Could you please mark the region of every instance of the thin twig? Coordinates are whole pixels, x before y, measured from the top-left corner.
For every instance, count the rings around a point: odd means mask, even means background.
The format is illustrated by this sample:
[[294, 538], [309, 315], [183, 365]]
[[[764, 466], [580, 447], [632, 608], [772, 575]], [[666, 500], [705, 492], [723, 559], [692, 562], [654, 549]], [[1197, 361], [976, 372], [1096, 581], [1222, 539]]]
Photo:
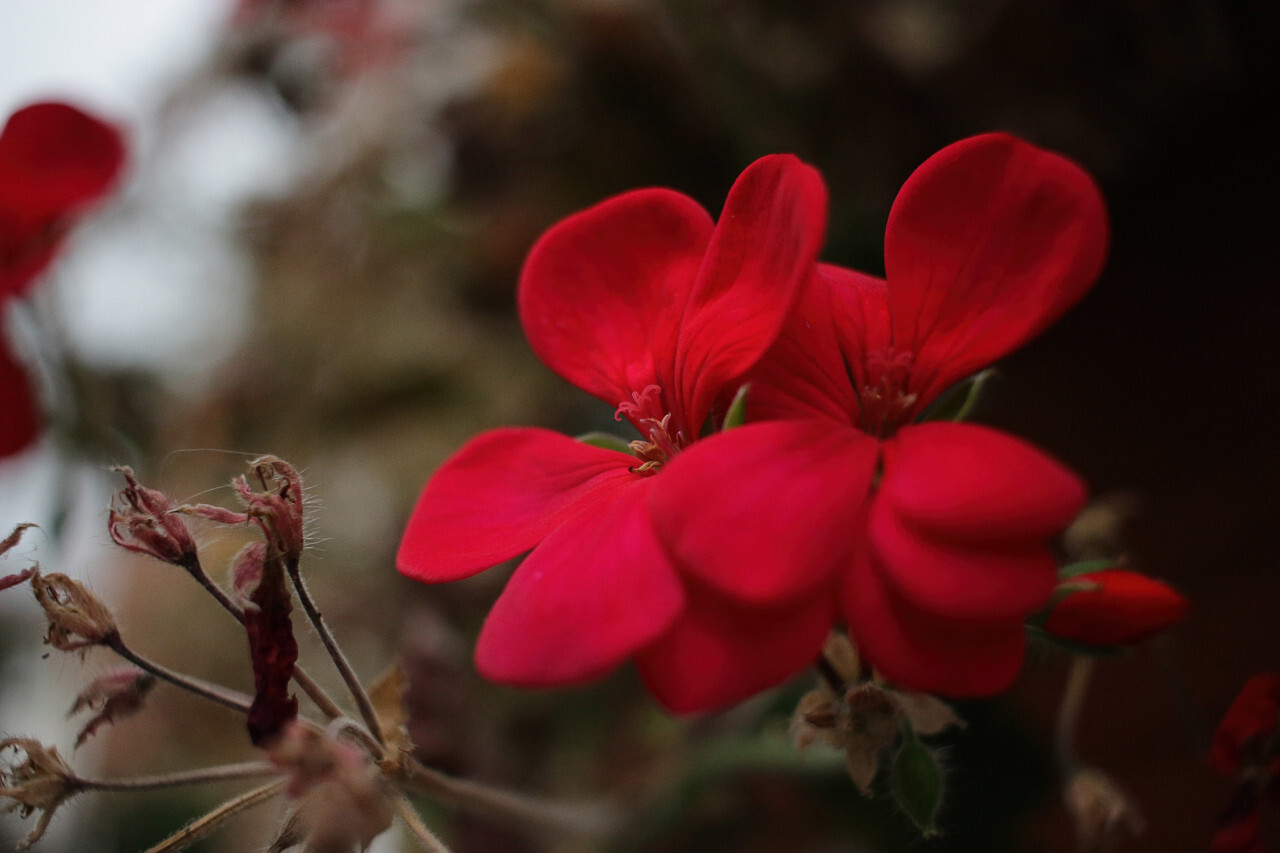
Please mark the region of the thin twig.
[[163, 841], [146, 851], [146, 853], [175, 853], [203, 838], [228, 819], [239, 813], [268, 800], [277, 795], [285, 787], [285, 780], [278, 780], [250, 791], [224, 803], [212, 811], [189, 824]]
[[75, 782], [87, 789], [102, 791], [129, 791], [152, 790], [188, 785], [280, 774], [280, 768], [268, 762], [245, 762], [161, 775], [103, 780], [76, 778]]
[[286, 561], [287, 570], [307, 615], [339, 672], [351, 695], [369, 732], [380, 746], [385, 746], [378, 718], [368, 695], [352, 667], [330, 631], [307, 589], [295, 558]]
[[1056, 728], [1055, 743], [1055, 750], [1060, 769], [1064, 776], [1068, 776], [1079, 767], [1079, 762], [1075, 754], [1075, 735], [1094, 664], [1094, 657], [1077, 655], [1073, 660], [1062, 699]]
[[422, 822], [421, 818], [412, 804], [406, 797], [401, 796], [397, 801], [396, 805], [399, 816], [404, 823], [410, 834], [428, 853], [450, 853], [449, 848]]
[[[181, 566], [232, 616], [243, 625], [245, 619], [242, 608], [212, 579], [204, 569], [198, 555], [193, 554]], [[344, 712], [319, 684], [312, 679], [303, 668], [295, 663], [292, 678], [314, 703], [325, 717], [330, 720], [344, 716]]]
[[472, 781], [452, 777], [414, 761], [403, 770], [403, 782], [412, 788], [447, 803], [466, 809], [500, 814], [522, 822], [558, 831], [596, 837], [607, 835], [617, 821], [612, 809], [606, 805], [593, 803], [569, 804], [538, 799], [494, 788]]
[[125, 644], [118, 633], [103, 643], [108, 647], [137, 666], [174, 685], [242, 713], [248, 713], [253, 700], [250, 696], [167, 668], [136, 653]]

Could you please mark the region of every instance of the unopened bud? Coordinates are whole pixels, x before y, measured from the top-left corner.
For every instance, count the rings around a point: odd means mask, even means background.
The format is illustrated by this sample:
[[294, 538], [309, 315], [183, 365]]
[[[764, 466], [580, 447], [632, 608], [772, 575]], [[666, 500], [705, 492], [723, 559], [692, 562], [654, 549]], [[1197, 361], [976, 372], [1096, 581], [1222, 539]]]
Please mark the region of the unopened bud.
[[56, 809], [64, 802], [82, 790], [84, 786], [54, 747], [47, 747], [36, 740], [24, 738], [7, 738], [0, 742], [0, 755], [10, 749], [16, 755], [11, 763], [0, 763], [0, 797], [9, 801], [5, 807], [6, 812], [18, 811], [21, 817], [26, 818], [36, 811], [41, 813], [36, 826], [26, 838], [17, 844], [17, 849], [27, 849], [44, 835]]
[[165, 562], [189, 568], [198, 553], [195, 543], [180, 514], [174, 512], [167, 496], [163, 492], [141, 486], [130, 468], [123, 466], [115, 469], [125, 477], [127, 486], [117, 494], [109, 513], [109, 533], [114, 542], [127, 549], [152, 556]]
[[141, 709], [146, 696], [158, 681], [154, 675], [133, 667], [121, 667], [110, 671], [97, 678], [81, 691], [68, 713], [68, 718], [85, 709], [97, 712], [80, 731], [75, 744], [77, 748], [105, 724], [130, 715]]
[[1066, 581], [1063, 589], [1068, 593], [1051, 608], [1045, 623], [1045, 630], [1061, 638], [1094, 646], [1111, 646], [1132, 644], [1164, 630], [1182, 620], [1190, 607], [1187, 599], [1167, 585], [1138, 573], [1124, 569], [1110, 569], [1077, 575]]
[[298, 802], [283, 832], [294, 843], [305, 843], [305, 849], [319, 853], [344, 853], [353, 849], [363, 849], [391, 825], [397, 794], [367, 754], [353, 745], [315, 731], [295, 722], [289, 725], [268, 750], [268, 758], [289, 775], [286, 793]]
[[81, 583], [59, 573], [44, 575], [36, 571], [30, 580], [35, 597], [44, 610], [49, 622], [44, 642], [62, 651], [76, 651], [107, 643], [119, 634], [110, 610]]

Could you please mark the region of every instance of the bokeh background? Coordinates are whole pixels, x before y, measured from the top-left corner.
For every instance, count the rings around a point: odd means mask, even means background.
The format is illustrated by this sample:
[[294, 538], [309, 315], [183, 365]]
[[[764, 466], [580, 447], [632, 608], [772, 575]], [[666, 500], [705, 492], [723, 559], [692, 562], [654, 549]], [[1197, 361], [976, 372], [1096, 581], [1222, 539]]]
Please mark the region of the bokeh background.
[[[175, 0], [171, 3], [9, 0], [0, 9], [0, 113], [42, 98], [65, 98], [121, 123], [134, 147], [122, 192], [79, 230], [31, 305], [7, 320], [41, 371], [53, 421], [41, 447], [0, 465], [0, 522], [40, 521], [44, 529], [4, 560], [82, 576], [116, 606], [130, 638], [159, 659], [242, 688], [251, 683], [242, 638], [180, 572], [111, 550], [104, 531], [112, 464], [128, 464], [177, 499], [232, 503], [225, 484], [254, 455], [270, 451], [302, 467], [315, 502], [309, 570], [315, 592], [358, 666], [371, 677], [398, 655], [412, 677], [413, 736], [425, 761], [454, 772], [540, 794], [610, 795], [636, 809], [617, 851], [1070, 851], [1076, 846], [1048, 749], [1068, 660], [1038, 648], [1009, 695], [960, 707], [969, 729], [943, 739], [952, 776], [940, 841], [918, 842], [887, 800], [862, 801], [832, 756], [793, 754], [784, 729], [805, 680], [721, 715], [677, 722], [663, 717], [627, 671], [585, 690], [525, 693], [482, 684], [469, 665], [471, 642], [505, 572], [432, 589], [399, 578], [392, 565], [399, 532], [425, 479], [446, 456], [482, 428], [535, 423], [577, 434], [609, 423], [609, 410], [554, 378], [526, 349], [514, 311], [514, 288], [525, 250], [549, 224], [610, 194], [649, 184], [679, 188], [716, 212], [738, 171], [763, 153], [793, 151], [825, 173], [833, 205], [826, 259], [880, 273], [884, 221], [896, 190], [914, 167], [949, 141], [1002, 128], [1078, 160], [1099, 179], [1113, 216], [1111, 260], [1095, 290], [1061, 322], [1004, 364], [978, 418], [1030, 438], [1081, 472], [1112, 512], [1098, 548], [1126, 551], [1134, 567], [1175, 584], [1195, 602], [1191, 618], [1164, 638], [1098, 665], [1081, 730], [1081, 756], [1113, 774], [1145, 813], [1147, 831], [1118, 845], [1121, 851], [1203, 850], [1231, 788], [1204, 763], [1211, 728], [1250, 674], [1280, 665], [1276, 400], [1280, 157], [1280, 7], [1266, 0], [793, 0]], [[161, 687], [145, 711], [77, 751], [77, 763], [105, 776], [251, 758], [238, 721]], [[42, 658], [34, 604], [12, 593], [0, 601], [0, 731], [69, 744], [75, 733], [57, 721], [81, 685], [111, 661]], [[60, 813], [44, 850], [139, 851], [229, 790], [144, 797], [89, 796]], [[427, 806], [458, 853], [584, 849]], [[278, 816], [268, 807], [193, 850], [258, 850]], [[209, 566], [231, 557], [239, 543], [212, 529], [200, 532]], [[6, 818], [0, 840], [20, 838], [28, 827]]]

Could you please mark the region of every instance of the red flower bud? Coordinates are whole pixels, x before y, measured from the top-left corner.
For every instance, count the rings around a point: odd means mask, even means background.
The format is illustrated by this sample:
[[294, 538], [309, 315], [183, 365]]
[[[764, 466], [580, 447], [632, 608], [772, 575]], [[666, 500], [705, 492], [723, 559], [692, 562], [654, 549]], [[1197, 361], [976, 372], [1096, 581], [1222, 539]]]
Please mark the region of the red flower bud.
[[1166, 629], [1184, 618], [1189, 608], [1187, 599], [1167, 585], [1138, 573], [1122, 569], [1111, 569], [1078, 575], [1067, 582], [1072, 591], [1051, 608], [1045, 625], [1046, 631], [1065, 639], [1096, 646], [1108, 646], [1132, 644]]
[[1209, 764], [1225, 775], [1234, 777], [1247, 765], [1270, 763], [1272, 773], [1280, 773], [1280, 755], [1264, 756], [1266, 743], [1275, 732], [1280, 712], [1280, 672], [1264, 672], [1253, 677], [1246, 683], [1226, 713], [1215, 733], [1209, 755]]
[[142, 486], [128, 466], [115, 469], [126, 478], [126, 487], [117, 494], [109, 513], [109, 533], [114, 542], [127, 549], [152, 556], [163, 561], [190, 569], [196, 560], [197, 547], [181, 516], [173, 512], [168, 497], [162, 492]]

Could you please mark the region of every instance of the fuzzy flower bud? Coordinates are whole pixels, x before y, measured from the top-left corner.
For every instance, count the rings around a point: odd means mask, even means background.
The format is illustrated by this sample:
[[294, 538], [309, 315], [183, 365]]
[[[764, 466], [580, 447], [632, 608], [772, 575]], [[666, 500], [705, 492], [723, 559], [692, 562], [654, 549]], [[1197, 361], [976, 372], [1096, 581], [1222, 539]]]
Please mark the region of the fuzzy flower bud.
[[268, 758], [288, 774], [287, 794], [297, 802], [295, 808], [272, 849], [284, 849], [283, 845], [303, 844], [305, 849], [314, 853], [347, 853], [353, 849], [363, 849], [391, 825], [397, 793], [366, 754], [356, 747], [292, 722], [268, 750]]
[[41, 812], [36, 826], [26, 838], [17, 844], [17, 849], [27, 849], [44, 835], [56, 809], [64, 802], [83, 790], [83, 785], [54, 747], [47, 747], [36, 740], [24, 738], [7, 738], [0, 742], [0, 756], [8, 749], [15, 753], [14, 761], [0, 765], [0, 798], [10, 800], [5, 807], [6, 812], [18, 811], [21, 817], [25, 818], [35, 811]]
[[49, 620], [49, 625], [45, 638], [46, 643], [62, 651], [77, 651], [108, 643], [119, 634], [110, 610], [82, 584], [61, 573], [43, 575], [37, 570], [30, 579], [34, 594]]
[[1045, 625], [1047, 631], [1061, 638], [1094, 646], [1112, 646], [1136, 643], [1170, 627], [1183, 619], [1190, 607], [1187, 599], [1167, 585], [1138, 573], [1123, 569], [1110, 569], [1078, 575], [1069, 579], [1064, 586], [1070, 590], [1049, 612]]
[[154, 675], [132, 666], [113, 669], [93, 680], [77, 697], [69, 712], [68, 718], [85, 709], [96, 712], [78, 735], [75, 745], [77, 749], [102, 726], [117, 719], [131, 715], [142, 708], [146, 696], [158, 681]]
[[264, 456], [251, 463], [251, 476], [261, 487], [262, 491], [255, 491], [246, 476], [233, 482], [233, 486], [245, 504], [247, 515], [262, 528], [268, 545], [283, 557], [288, 565], [296, 566], [304, 545], [303, 488], [301, 477], [293, 466], [275, 457]]
[[127, 486], [117, 494], [109, 513], [108, 531], [114, 542], [127, 549], [152, 556], [163, 561], [188, 568], [194, 563], [197, 552], [195, 543], [181, 516], [173, 511], [169, 500], [163, 492], [141, 486], [128, 466], [114, 469], [125, 477]]

